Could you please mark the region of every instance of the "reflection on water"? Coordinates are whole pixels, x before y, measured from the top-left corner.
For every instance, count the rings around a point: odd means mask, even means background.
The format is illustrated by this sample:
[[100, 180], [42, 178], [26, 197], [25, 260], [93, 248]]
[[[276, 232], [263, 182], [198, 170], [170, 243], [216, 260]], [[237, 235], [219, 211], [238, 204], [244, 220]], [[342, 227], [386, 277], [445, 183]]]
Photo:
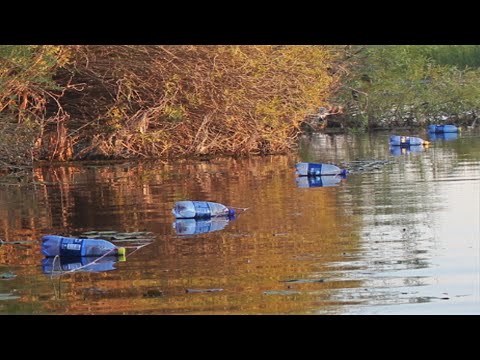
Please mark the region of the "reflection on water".
[[173, 227], [178, 235], [190, 235], [223, 230], [228, 224], [230, 220], [227, 218], [213, 218], [209, 219], [176, 219], [172, 224]]
[[[86, 165], [53, 166], [35, 169], [36, 183], [30, 186], [0, 186], [0, 237], [7, 243], [0, 246], [0, 272], [15, 274], [14, 278], [0, 282], [0, 314], [45, 314], [186, 314], [276, 314], [299, 313], [317, 314], [388, 313], [480, 313], [479, 243], [480, 231], [480, 137], [478, 133], [464, 133], [455, 141], [440, 141], [414, 156], [393, 156], [389, 149], [387, 133], [350, 135], [318, 135], [301, 139], [298, 155], [243, 159], [214, 159], [207, 161], [180, 161], [172, 164], [129, 162], [118, 164], [91, 163]], [[57, 278], [45, 276], [40, 251], [40, 237], [49, 233], [75, 236], [93, 231], [105, 234], [149, 232], [155, 234], [154, 242], [130, 255], [126, 262], [114, 263], [115, 271], [75, 271]], [[217, 231], [202, 231], [198, 223], [176, 224], [171, 212], [174, 203], [190, 197], [249, 209]], [[298, 161], [346, 164], [370, 159], [382, 161], [389, 166], [365, 166], [335, 186], [306, 189], [298, 187], [294, 166]], [[219, 291], [186, 292], [186, 289], [223, 289]], [[9, 244], [20, 240], [36, 240], [30, 243]], [[178, 229], [192, 234], [179, 237]], [[130, 241], [125, 235], [120, 241]]]
[[425, 151], [425, 149], [423, 145], [419, 145], [417, 146], [407, 146], [409, 147], [391, 146], [390, 149], [390, 153], [395, 156], [405, 155], [407, 154], [421, 152]]
[[433, 133], [428, 133], [428, 139], [431, 141], [437, 141], [441, 140], [446, 141], [457, 140], [459, 135], [458, 132], [444, 133], [435, 133], [431, 132]]
[[85, 272], [102, 272], [116, 269], [115, 265], [118, 261], [118, 257], [112, 257], [109, 256], [105, 257], [50, 257], [42, 260], [42, 269], [45, 274], [52, 275], [64, 274], [68, 272], [80, 271]]
[[322, 187], [338, 186], [342, 180], [342, 176], [300, 176], [296, 178], [297, 187], [301, 188]]

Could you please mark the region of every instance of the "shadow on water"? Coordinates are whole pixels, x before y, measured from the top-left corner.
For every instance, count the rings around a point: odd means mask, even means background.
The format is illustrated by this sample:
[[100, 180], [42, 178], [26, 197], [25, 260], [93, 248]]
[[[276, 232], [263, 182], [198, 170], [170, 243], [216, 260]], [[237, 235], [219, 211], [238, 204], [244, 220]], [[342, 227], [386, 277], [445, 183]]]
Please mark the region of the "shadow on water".
[[[0, 187], [0, 236], [6, 243], [0, 247], [0, 273], [15, 274], [8, 280], [0, 280], [0, 313], [67, 314], [135, 313], [144, 314], [221, 314], [302, 313], [325, 314], [385, 312], [392, 308], [408, 313], [414, 307], [456, 301], [465, 312], [480, 313], [473, 304], [479, 304], [478, 258], [479, 218], [477, 205], [480, 171], [480, 137], [476, 134], [462, 134], [454, 141], [440, 141], [414, 156], [396, 156], [390, 153], [387, 133], [369, 135], [317, 135], [300, 139], [299, 154], [241, 159], [214, 159], [207, 161], [181, 161], [171, 164], [148, 162], [54, 166], [35, 169], [36, 181], [32, 186]], [[46, 233], [73, 236], [103, 231], [102, 235], [146, 232], [154, 234], [154, 242], [128, 257], [126, 262], [104, 263], [105, 270], [77, 271], [55, 278], [45, 276], [39, 238]], [[187, 199], [205, 200], [248, 209], [233, 221], [177, 221], [170, 212], [175, 202]], [[382, 160], [381, 166], [365, 166], [341, 181], [296, 178], [294, 164], [299, 161], [328, 162], [345, 165]], [[17, 240], [38, 240], [29, 244], [11, 245]], [[462, 231], [462, 241], [454, 241], [453, 233]], [[57, 264], [73, 269], [81, 262]], [[461, 216], [462, 209], [468, 209], [469, 216]], [[472, 230], [466, 233], [463, 228], [469, 225]]]

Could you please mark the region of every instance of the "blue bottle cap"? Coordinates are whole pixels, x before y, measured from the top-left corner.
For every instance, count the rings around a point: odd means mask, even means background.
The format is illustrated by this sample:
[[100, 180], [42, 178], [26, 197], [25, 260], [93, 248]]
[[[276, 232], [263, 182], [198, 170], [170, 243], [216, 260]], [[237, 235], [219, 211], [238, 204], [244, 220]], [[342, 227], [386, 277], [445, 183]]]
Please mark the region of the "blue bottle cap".
[[234, 219], [236, 214], [235, 210], [231, 208], [229, 208], [229, 210], [228, 215], [229, 219]]

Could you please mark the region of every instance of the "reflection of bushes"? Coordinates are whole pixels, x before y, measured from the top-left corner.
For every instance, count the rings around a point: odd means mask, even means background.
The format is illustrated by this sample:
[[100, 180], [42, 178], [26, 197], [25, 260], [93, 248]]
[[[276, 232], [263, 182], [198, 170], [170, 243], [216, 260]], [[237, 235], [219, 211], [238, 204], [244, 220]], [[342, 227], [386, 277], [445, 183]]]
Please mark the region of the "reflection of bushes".
[[[215, 158], [208, 161], [178, 160], [175, 165], [152, 162], [123, 162], [114, 166], [92, 162], [87, 165], [51, 166], [34, 169], [36, 186], [15, 187], [0, 194], [0, 238], [10, 241], [37, 239], [48, 233], [76, 236], [85, 231], [112, 230], [131, 232], [147, 230], [156, 233], [156, 242], [126, 259], [128, 263], [118, 264], [118, 271], [101, 273], [75, 273], [52, 281], [49, 275], [40, 273], [41, 255], [38, 242], [33, 244], [29, 256], [25, 256], [25, 248], [17, 246], [0, 246], [0, 262], [13, 266], [25, 265], [17, 280], [30, 279], [30, 283], [19, 288], [24, 313], [31, 302], [43, 307], [36, 311], [42, 313], [101, 313], [124, 312], [159, 313], [195, 311], [216, 311], [257, 312], [256, 304], [260, 295], [262, 308], [272, 312], [301, 311], [305, 304], [300, 301], [282, 300], [274, 296], [264, 296], [263, 291], [285, 289], [288, 285], [279, 280], [311, 277], [312, 272], [323, 272], [327, 263], [341, 259], [341, 251], [350, 251], [350, 245], [339, 245], [339, 225], [348, 222], [347, 231], [354, 232], [359, 222], [335, 205], [335, 193], [330, 191], [300, 192], [298, 198], [284, 206], [294, 186], [293, 158], [285, 156], [240, 158]], [[230, 205], [251, 208], [228, 225], [227, 231], [201, 235], [190, 240], [176, 236], [171, 224], [175, 220], [170, 210], [176, 200], [200, 197]], [[321, 295], [315, 294], [315, 302], [327, 301], [335, 284], [327, 282], [323, 284], [301, 284], [302, 291], [323, 289]], [[211, 297], [185, 293], [186, 288], [206, 289], [210, 287], [224, 288], [224, 292], [215, 293], [214, 304]], [[322, 254], [316, 262], [299, 260], [297, 254]], [[151, 289], [165, 291], [161, 299], [144, 296]], [[358, 244], [352, 240], [352, 249]], [[294, 229], [309, 229], [302, 232]], [[309, 209], [304, 208], [311, 201]]]
[[38, 125], [35, 159], [108, 158], [159, 157], [225, 153], [230, 154], [265, 153], [283, 152], [293, 145], [300, 123], [308, 112], [323, 104], [336, 79], [326, 70], [334, 57], [328, 48], [320, 46], [38, 46], [0, 46], [0, 110], [21, 122], [28, 120]]

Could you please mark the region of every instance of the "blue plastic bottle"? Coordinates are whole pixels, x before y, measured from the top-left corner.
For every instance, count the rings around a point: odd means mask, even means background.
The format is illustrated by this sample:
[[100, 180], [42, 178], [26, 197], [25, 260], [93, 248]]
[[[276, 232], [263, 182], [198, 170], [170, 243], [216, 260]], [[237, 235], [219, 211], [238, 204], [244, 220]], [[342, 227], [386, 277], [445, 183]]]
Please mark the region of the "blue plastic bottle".
[[340, 175], [345, 176], [349, 172], [345, 169], [341, 169], [337, 166], [332, 164], [314, 163], [307, 163], [303, 162], [295, 164], [297, 174], [300, 176], [329, 176]]
[[115, 270], [115, 265], [117, 261], [122, 261], [117, 257], [107, 256], [100, 259], [97, 257], [62, 257], [58, 258], [50, 257], [42, 259], [42, 269], [45, 274], [59, 274], [70, 271], [77, 270], [81, 272], [101, 272]]
[[47, 235], [42, 237], [42, 247], [41, 252], [47, 257], [53, 257], [57, 256], [64, 257], [81, 257], [86, 256], [97, 257], [102, 256], [108, 253], [109, 256], [125, 256], [125, 248], [121, 247], [118, 247], [106, 240], [96, 239], [86, 239], [72, 238], [53, 235]]
[[235, 210], [218, 203], [203, 201], [180, 201], [175, 203], [174, 207], [172, 210], [173, 215], [177, 218], [200, 218], [207, 219], [213, 217], [235, 217]]
[[390, 145], [395, 146], [412, 146], [423, 145], [427, 145], [430, 143], [429, 142], [417, 137], [405, 136], [392, 135], [391, 137], [390, 135]]
[[326, 187], [338, 186], [344, 177], [340, 176], [301, 176], [296, 178], [297, 187], [300, 188]]
[[455, 133], [459, 131], [459, 128], [453, 125], [449, 124], [445, 125], [429, 125], [428, 128], [428, 132], [431, 133]]
[[206, 219], [176, 219], [172, 224], [172, 226], [175, 230], [177, 235], [191, 235], [210, 232], [217, 231], [224, 229], [228, 224], [230, 220], [225, 217], [216, 217], [218, 218]]

